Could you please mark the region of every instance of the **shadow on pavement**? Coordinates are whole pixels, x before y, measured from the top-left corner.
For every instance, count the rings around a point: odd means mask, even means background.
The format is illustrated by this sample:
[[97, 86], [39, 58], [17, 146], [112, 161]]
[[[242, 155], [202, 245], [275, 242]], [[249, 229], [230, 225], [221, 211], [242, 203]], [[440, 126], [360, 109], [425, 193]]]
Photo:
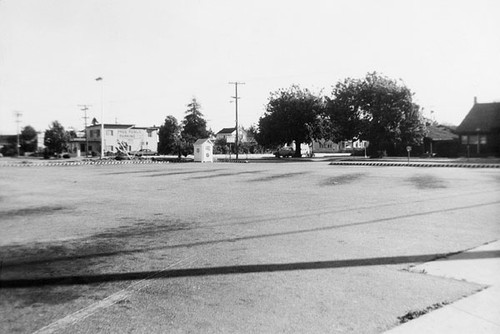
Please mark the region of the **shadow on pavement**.
[[[447, 253], [436, 253], [434, 254], [427, 254], [391, 257], [381, 257], [358, 259], [309, 262], [281, 263], [249, 265], [222, 266], [216, 267], [196, 268], [154, 271], [145, 271], [126, 273], [117, 273], [67, 276], [44, 278], [16, 279], [0, 280], [0, 289], [21, 288], [47, 286], [80, 285], [108, 282], [153, 279], [163, 279], [183, 277], [209, 276], [222, 275], [277, 272], [305, 270], [330, 269], [340, 268], [402, 264], [420, 262], [426, 262], [437, 259], [444, 258], [458, 253], [445, 254]], [[464, 253], [459, 260], [469, 260], [491, 258], [500, 258], [500, 251], [480, 251]]]

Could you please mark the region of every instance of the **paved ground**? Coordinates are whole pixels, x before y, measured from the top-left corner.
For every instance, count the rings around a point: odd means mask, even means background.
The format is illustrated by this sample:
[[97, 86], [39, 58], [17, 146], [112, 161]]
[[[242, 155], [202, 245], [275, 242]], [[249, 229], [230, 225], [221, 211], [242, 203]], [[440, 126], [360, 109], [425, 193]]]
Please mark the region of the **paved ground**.
[[0, 332], [38, 333], [209, 332], [279, 332], [380, 333], [396, 326], [406, 315], [453, 302], [484, 289], [486, 284], [428, 275], [410, 270], [416, 265], [500, 239], [500, 169], [478, 169], [347, 166], [331, 166], [326, 162], [293, 163], [117, 165], [19, 168], [3, 167], [0, 176], [0, 249], [1, 255]]

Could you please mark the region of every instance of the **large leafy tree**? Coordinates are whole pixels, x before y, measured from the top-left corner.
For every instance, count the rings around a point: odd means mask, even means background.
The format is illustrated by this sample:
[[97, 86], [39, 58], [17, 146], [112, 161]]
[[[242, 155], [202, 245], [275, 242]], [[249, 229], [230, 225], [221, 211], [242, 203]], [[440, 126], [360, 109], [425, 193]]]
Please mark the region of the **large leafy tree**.
[[36, 151], [37, 147], [37, 133], [35, 129], [31, 126], [27, 125], [22, 130], [20, 134], [20, 142], [21, 150], [24, 152], [32, 152]]
[[310, 143], [314, 139], [324, 137], [323, 126], [321, 119], [321, 115], [323, 111], [323, 99], [315, 95], [306, 89], [303, 89], [296, 85], [292, 85], [289, 89], [281, 89], [271, 94], [267, 105], [265, 114], [259, 119], [258, 128], [256, 139], [259, 144], [266, 147], [278, 146], [295, 141], [296, 147], [295, 156], [300, 157], [300, 143]]
[[183, 130], [182, 128], [181, 135], [182, 139], [187, 145], [191, 154], [193, 143], [198, 139], [210, 137], [210, 133], [207, 129], [206, 125], [206, 121], [203, 117], [203, 115], [201, 112], [201, 107], [196, 98], [192, 98], [191, 102], [187, 105], [188, 109], [186, 110], [184, 118], [182, 124]]
[[390, 150], [395, 153], [395, 148], [407, 145], [421, 145], [425, 132], [425, 126], [419, 106], [412, 101], [413, 93], [400, 81], [393, 80], [375, 73], [368, 73], [364, 79], [346, 79], [342, 82], [337, 83], [332, 92], [332, 97], [327, 100], [327, 112], [333, 131], [339, 139], [349, 140], [354, 139], [364, 139], [370, 142], [369, 148], [370, 154]]
[[70, 138], [70, 135], [58, 121], [54, 121], [49, 128], [45, 132], [44, 144], [50, 152], [57, 153], [61, 153], [67, 149], [67, 144]]
[[158, 152], [161, 154], [171, 154], [177, 152], [178, 148], [180, 144], [180, 136], [181, 128], [177, 120], [174, 116], [169, 115], [165, 119], [165, 123], [160, 127], [159, 132], [159, 137]]
[[362, 107], [359, 99], [362, 86], [362, 80], [348, 78], [343, 81], [336, 84], [333, 88], [332, 97], [326, 97], [326, 117], [330, 125], [330, 132], [326, 139], [331, 139], [335, 141], [344, 140], [350, 140], [366, 135], [367, 125], [367, 115], [365, 111]]

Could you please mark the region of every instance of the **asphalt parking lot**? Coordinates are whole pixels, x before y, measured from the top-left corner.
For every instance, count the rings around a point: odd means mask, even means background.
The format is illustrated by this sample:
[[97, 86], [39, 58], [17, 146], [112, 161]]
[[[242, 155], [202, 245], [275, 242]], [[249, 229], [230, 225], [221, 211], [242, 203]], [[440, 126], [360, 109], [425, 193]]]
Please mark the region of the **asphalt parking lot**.
[[0, 333], [86, 333], [243, 332], [380, 333], [397, 326], [407, 314], [452, 302], [484, 289], [481, 284], [438, 277], [410, 270], [415, 265], [469, 249], [500, 239], [500, 169], [425, 168], [369, 166], [332, 166], [325, 162], [289, 162], [285, 163], [217, 164], [169, 164], [70, 166], [21, 168], [3, 167], [0, 176], [0, 248], [2, 265], [0, 272]]

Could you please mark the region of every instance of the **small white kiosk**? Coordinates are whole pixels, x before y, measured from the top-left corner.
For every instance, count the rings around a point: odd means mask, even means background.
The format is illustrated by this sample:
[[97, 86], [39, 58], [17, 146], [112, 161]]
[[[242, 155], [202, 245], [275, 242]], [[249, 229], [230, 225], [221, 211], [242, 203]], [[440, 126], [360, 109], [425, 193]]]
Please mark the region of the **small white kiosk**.
[[213, 142], [208, 138], [204, 139], [198, 139], [194, 144], [194, 161], [197, 162], [213, 162]]

